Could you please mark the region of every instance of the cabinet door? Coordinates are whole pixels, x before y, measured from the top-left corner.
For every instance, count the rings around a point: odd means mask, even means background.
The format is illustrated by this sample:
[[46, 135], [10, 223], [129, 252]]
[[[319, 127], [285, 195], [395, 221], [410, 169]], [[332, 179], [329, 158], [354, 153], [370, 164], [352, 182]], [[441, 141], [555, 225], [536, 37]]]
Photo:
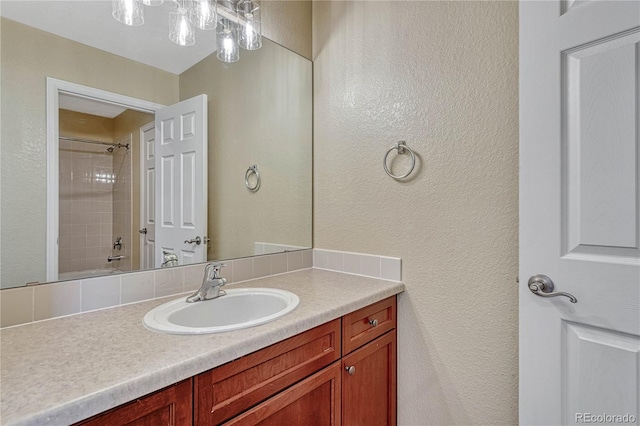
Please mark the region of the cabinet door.
[[342, 365], [342, 385], [343, 411], [342, 418], [344, 426], [361, 426], [396, 425], [396, 331], [393, 330], [343, 358]]
[[267, 400], [250, 410], [229, 421], [224, 425], [243, 426], [280, 426], [284, 425], [295, 426], [340, 426], [341, 396], [341, 365], [339, 361], [311, 376], [297, 384]]
[[184, 426], [192, 424], [192, 379], [188, 379], [169, 387], [98, 415], [78, 424], [82, 425], [99, 426], [107, 425], [150, 426], [160, 425], [165, 426]]

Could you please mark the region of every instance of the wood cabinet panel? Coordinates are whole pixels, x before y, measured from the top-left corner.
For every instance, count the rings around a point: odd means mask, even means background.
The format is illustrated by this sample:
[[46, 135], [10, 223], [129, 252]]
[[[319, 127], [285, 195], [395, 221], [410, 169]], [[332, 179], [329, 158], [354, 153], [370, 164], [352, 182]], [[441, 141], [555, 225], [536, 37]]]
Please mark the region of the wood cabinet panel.
[[343, 321], [342, 337], [343, 341], [342, 346], [342, 351], [344, 355], [384, 334], [392, 329], [396, 328], [396, 297], [394, 296], [386, 299], [344, 316]]
[[79, 425], [102, 426], [106, 425], [115, 426], [120, 425], [143, 426], [184, 426], [192, 424], [192, 379], [190, 378], [169, 387], [103, 413], [77, 424]]
[[[343, 409], [342, 418], [344, 426], [363, 426], [396, 425], [396, 419], [396, 331], [395, 329], [343, 358], [342, 363], [343, 367], [342, 372], [343, 377], [342, 386]], [[352, 374], [346, 369], [353, 367]]]
[[280, 391], [326, 366], [340, 358], [340, 318], [229, 363], [196, 376], [195, 383], [195, 397], [196, 403], [195, 424], [219, 424], [255, 405]]
[[294, 425], [299, 426], [339, 426], [341, 422], [341, 363], [337, 362], [273, 397], [224, 424], [231, 426], [251, 426], [255, 425], [270, 426]]

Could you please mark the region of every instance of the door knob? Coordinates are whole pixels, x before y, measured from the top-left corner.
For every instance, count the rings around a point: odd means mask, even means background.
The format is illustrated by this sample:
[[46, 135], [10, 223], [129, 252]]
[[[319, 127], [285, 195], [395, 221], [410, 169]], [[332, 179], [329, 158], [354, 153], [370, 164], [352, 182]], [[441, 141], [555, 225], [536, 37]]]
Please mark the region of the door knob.
[[377, 327], [378, 325], [378, 320], [376, 319], [371, 319], [373, 320], [369, 320], [368, 323], [373, 327]]
[[355, 373], [355, 366], [345, 366], [345, 371], [350, 375], [354, 375]]
[[141, 229], [139, 231], [140, 234], [147, 234], [147, 229], [146, 227]]
[[531, 292], [539, 296], [544, 297], [549, 297], [564, 296], [569, 298], [571, 303], [577, 303], [577, 298], [570, 294], [565, 292], [553, 292], [554, 288], [553, 281], [547, 276], [542, 274], [538, 274], [531, 277], [528, 282], [528, 286]]
[[202, 242], [201, 238], [198, 236], [193, 239], [187, 240], [184, 241], [185, 244], [193, 244], [200, 245]]

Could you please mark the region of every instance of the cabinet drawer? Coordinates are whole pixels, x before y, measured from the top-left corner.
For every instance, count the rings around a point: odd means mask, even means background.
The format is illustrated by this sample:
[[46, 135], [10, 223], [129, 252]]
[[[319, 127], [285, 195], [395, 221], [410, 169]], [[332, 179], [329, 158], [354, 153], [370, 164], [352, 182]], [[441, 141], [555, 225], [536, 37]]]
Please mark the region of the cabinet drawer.
[[396, 297], [393, 296], [384, 300], [368, 306], [343, 317], [342, 334], [342, 348], [343, 354], [347, 354], [359, 347], [371, 341], [396, 327]]
[[225, 426], [280, 426], [289, 424], [303, 426], [341, 426], [341, 363], [337, 362], [332, 365], [302, 381], [226, 423]]
[[196, 376], [195, 381], [195, 424], [219, 424], [257, 404], [289, 386], [326, 366], [340, 358], [340, 320], [337, 319], [246, 356]]

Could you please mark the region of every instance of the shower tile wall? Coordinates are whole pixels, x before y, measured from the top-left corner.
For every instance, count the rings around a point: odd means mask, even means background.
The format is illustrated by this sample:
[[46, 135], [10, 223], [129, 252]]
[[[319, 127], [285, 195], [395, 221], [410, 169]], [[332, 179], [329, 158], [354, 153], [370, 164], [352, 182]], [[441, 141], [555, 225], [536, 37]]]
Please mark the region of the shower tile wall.
[[110, 268], [107, 258], [111, 253], [111, 247], [113, 243], [112, 224], [113, 198], [112, 194], [113, 182], [113, 156], [101, 145], [94, 145], [60, 140], [60, 221], [59, 244], [59, 273]]
[[[124, 255], [125, 258], [117, 262], [117, 269], [123, 271], [132, 271], [132, 252], [134, 239], [132, 233], [132, 160], [131, 150], [121, 149], [114, 149], [113, 158], [113, 170], [114, 174], [113, 193], [113, 225], [112, 229], [113, 241], [118, 237], [122, 237], [123, 244], [121, 250], [113, 250], [113, 255]], [[132, 147], [132, 135], [130, 134], [114, 141], [115, 143], [128, 144]]]

